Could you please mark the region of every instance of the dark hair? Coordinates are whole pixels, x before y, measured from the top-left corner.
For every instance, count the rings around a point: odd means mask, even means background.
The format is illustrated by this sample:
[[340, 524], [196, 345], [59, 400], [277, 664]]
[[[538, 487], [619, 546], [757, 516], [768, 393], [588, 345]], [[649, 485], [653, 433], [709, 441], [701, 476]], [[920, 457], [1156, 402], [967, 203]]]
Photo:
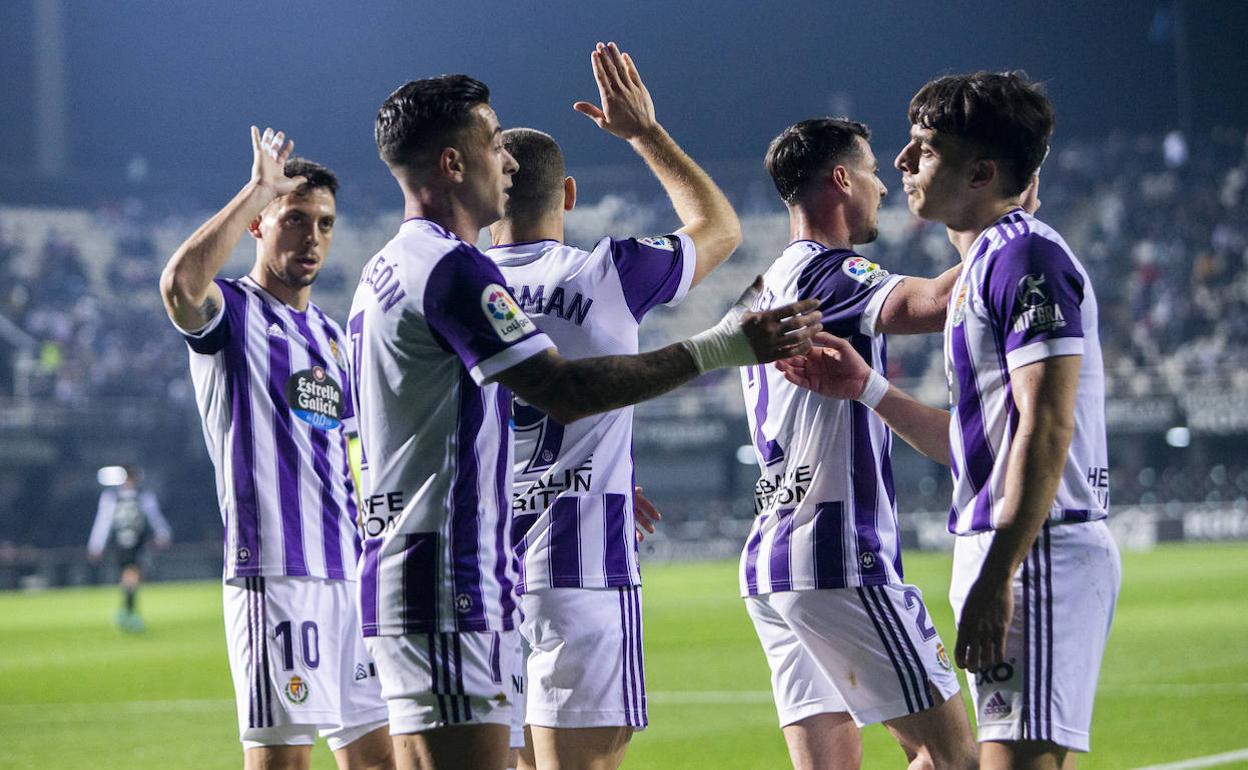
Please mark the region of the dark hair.
[[338, 187], [338, 181], [336, 175], [328, 168], [320, 164], [302, 157], [290, 157], [284, 165], [284, 173], [286, 177], [304, 176], [309, 187], [326, 189], [335, 197]]
[[530, 221], [547, 213], [553, 206], [562, 205], [563, 182], [566, 177], [565, 160], [558, 144], [549, 134], [529, 128], [511, 128], [502, 133], [504, 147], [518, 163], [519, 169], [512, 177], [512, 186], [508, 192], [507, 216], [525, 221]]
[[1033, 82], [1021, 71], [998, 73], [980, 71], [974, 73], [941, 77], [926, 83], [911, 100], [907, 116], [912, 124], [963, 140], [999, 162], [1007, 175], [1003, 189], [1006, 195], [1017, 195], [1025, 189], [1045, 158], [1055, 122], [1054, 110], [1041, 85]]
[[456, 132], [471, 124], [471, 110], [475, 105], [489, 102], [489, 89], [481, 82], [461, 73], [409, 81], [393, 92], [380, 107], [375, 122], [375, 135], [380, 157], [390, 167], [411, 165], [432, 150], [440, 150], [443, 143]]
[[809, 182], [828, 165], [846, 159], [859, 151], [855, 137], [870, 140], [870, 130], [865, 124], [843, 118], [822, 117], [800, 121], [783, 131], [769, 144], [764, 163], [782, 199], [787, 203], [793, 203], [803, 195]]

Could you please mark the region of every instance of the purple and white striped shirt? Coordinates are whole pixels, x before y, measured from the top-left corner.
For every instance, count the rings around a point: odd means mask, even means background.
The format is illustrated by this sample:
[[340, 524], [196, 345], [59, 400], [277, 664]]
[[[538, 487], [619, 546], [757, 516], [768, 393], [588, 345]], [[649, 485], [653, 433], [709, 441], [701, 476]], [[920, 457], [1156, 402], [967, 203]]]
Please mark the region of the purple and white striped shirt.
[[224, 579], [259, 576], [303, 576], [353, 581], [360, 545], [354, 524], [358, 512], [348, 464], [346, 434], [355, 432], [345, 336], [340, 327], [312, 303], [301, 313], [272, 296], [247, 276], [236, 280], [217, 279], [225, 304], [207, 326], [194, 333], [183, 333], [190, 348], [190, 367], [206, 442], [216, 470], [216, 485], [225, 532]]
[[[781, 591], [838, 588], [902, 582], [902, 566], [890, 459], [892, 434], [876, 414], [858, 402], [833, 400], [790, 384], [772, 365], [744, 367], [741, 374], [748, 418], [761, 474], [755, 488], [755, 518], [740, 561], [740, 589], [743, 597]], [[885, 373], [886, 344], [875, 325], [888, 294], [903, 280], [851, 251], [829, 248], [808, 240], [790, 244], [764, 275], [764, 289], [754, 307], [763, 309], [814, 297], [821, 298], [824, 330], [848, 339], [873, 369]]]
[[505, 370], [553, 346], [515, 302], [496, 266], [475, 248], [428, 219], [405, 220], [396, 236], [364, 266], [348, 321], [363, 453], [365, 536], [360, 583], [360, 611], [365, 636], [461, 631], [510, 630], [516, 624], [516, 566], [509, 535], [512, 482], [511, 393], [491, 380]]
[[[574, 587], [596, 588], [640, 585], [633, 512], [632, 406], [561, 425], [531, 405], [515, 402], [515, 482], [513, 494], [513, 543], [520, 561], [518, 592], [547, 588]], [[521, 307], [570, 359], [638, 352], [638, 325], [648, 311], [659, 304], [676, 304], [687, 294], [696, 262], [694, 243], [682, 233], [657, 238], [602, 240], [588, 252], [551, 240], [497, 247], [486, 252], [497, 264]]]
[[1018, 422], [1018, 411], [1012, 396], [1011, 373], [1016, 369], [1051, 357], [1082, 355], [1075, 414], [1075, 430], [1049, 520], [1056, 522], [1078, 522], [1106, 518], [1109, 499], [1102, 356], [1097, 332], [1098, 306], [1088, 275], [1059, 234], [1019, 208], [1007, 214], [981, 233], [968, 251], [973, 257], [965, 264], [951, 295], [945, 330], [945, 364], [951, 404], [950, 441], [954, 489], [948, 529], [957, 535], [968, 535], [995, 529], [1002, 514], [1009, 450]]

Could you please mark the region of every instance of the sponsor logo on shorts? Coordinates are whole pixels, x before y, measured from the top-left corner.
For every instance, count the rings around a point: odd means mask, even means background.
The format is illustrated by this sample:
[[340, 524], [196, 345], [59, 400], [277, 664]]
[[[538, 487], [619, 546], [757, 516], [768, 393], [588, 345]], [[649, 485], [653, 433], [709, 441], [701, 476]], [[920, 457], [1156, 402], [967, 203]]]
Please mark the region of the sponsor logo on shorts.
[[936, 655], [938, 663], [945, 671], [952, 671], [952, 665], [946, 650], [942, 643], [937, 642], [937, 646]]
[[306, 701], [309, 695], [309, 688], [307, 683], [299, 676], [293, 676], [285, 686], [284, 691], [288, 699], [293, 703], [297, 705], [302, 704]]
[[520, 339], [534, 329], [533, 322], [524, 313], [508, 293], [505, 288], [497, 284], [490, 284], [484, 288], [481, 300], [482, 308], [496, 333], [503, 342], [512, 342]]
[[983, 713], [987, 716], [1001, 718], [1009, 716], [1012, 711], [1012, 707], [1000, 691], [996, 691], [988, 699], [985, 703], [983, 709]]
[[360, 681], [372, 676], [376, 676], [376, 668], [374, 663], [370, 663], [366, 666], [362, 663], [358, 663], [356, 664], [354, 677], [356, 681]]
[[843, 272], [852, 279], [868, 287], [872, 286], [888, 277], [890, 273], [878, 265], [862, 257], [857, 256], [846, 259], [842, 266]]
[[1008, 662], [1003, 662], [989, 668], [985, 668], [977, 670], [976, 675], [976, 685], [981, 685], [1001, 683], [1006, 682], [1012, 679], [1015, 672], [1014, 665], [1015, 659], [1012, 659]]

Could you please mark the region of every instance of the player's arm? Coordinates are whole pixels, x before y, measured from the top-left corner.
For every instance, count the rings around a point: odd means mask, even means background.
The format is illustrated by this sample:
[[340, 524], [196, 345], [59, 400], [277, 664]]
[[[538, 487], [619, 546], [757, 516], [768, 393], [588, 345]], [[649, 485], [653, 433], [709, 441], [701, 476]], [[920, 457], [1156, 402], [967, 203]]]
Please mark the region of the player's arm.
[[801, 354], [810, 348], [810, 339], [819, 328], [818, 299], [811, 299], [762, 312], [748, 311], [761, 283], [761, 278], [715, 326], [685, 341], [639, 355], [621, 355], [582, 359], [566, 359], [549, 348], [499, 373], [496, 379], [519, 397], [565, 425], [587, 416], [627, 406], [661, 395], [712, 369], [771, 362], [782, 357]]
[[933, 279], [907, 277], [889, 293], [881, 309], [876, 325], [877, 332], [895, 334], [913, 334], [939, 332], [944, 326], [950, 293], [957, 280], [961, 267], [960, 263]]
[[225, 207], [197, 229], [174, 253], [161, 274], [160, 289], [167, 312], [176, 326], [185, 331], [197, 331], [207, 325], [222, 307], [223, 299], [220, 289], [213, 281], [252, 222], [270, 202], [297, 189], [304, 181], [303, 177], [286, 178], [283, 165], [293, 150], [294, 141], [286, 141], [284, 133], [266, 129], [263, 135], [252, 125], [253, 166], [250, 180]]
[[594, 120], [599, 127], [627, 141], [647, 164], [665, 190], [682, 225], [680, 232], [688, 235], [695, 245], [696, 261], [690, 285], [696, 285], [727, 258], [741, 242], [740, 223], [729, 201], [707, 173], [684, 152], [657, 120], [652, 100], [629, 54], [621, 52], [613, 42], [606, 45], [599, 44], [591, 56], [591, 63], [600, 94], [601, 107], [583, 101], [575, 103], [574, 108]]
[[164, 548], [172, 542], [172, 529], [160, 508], [157, 498], [153, 492], [146, 490], [140, 496], [140, 502], [143, 513], [154, 533], [157, 546]]
[[107, 542], [112, 523], [112, 519], [115, 500], [115, 495], [106, 490], [101, 495], [97, 507], [97, 511], [89, 537], [88, 546], [88, 557], [93, 561], [99, 559], [103, 552]]
[[1044, 359], [1013, 370], [1010, 375], [1012, 393], [1019, 417], [1018, 428], [1011, 441], [1007, 461], [1002, 515], [976, 581], [971, 588], [962, 612], [955, 650], [958, 664], [969, 670], [985, 668], [1004, 661], [1006, 637], [1013, 609], [1012, 577], [1022, 563], [1052, 509], [1074, 431], [1076, 396], [1082, 360], [1082, 355], [1068, 355]]
[[778, 361], [776, 366], [790, 382], [829, 398], [844, 400], [858, 400], [873, 408], [891, 429], [922, 454], [944, 465], [950, 465], [949, 428], [950, 415], [948, 411], [927, 406], [893, 385], [868, 366], [849, 342], [835, 335], [822, 332], [814, 337], [814, 347], [805, 355]]

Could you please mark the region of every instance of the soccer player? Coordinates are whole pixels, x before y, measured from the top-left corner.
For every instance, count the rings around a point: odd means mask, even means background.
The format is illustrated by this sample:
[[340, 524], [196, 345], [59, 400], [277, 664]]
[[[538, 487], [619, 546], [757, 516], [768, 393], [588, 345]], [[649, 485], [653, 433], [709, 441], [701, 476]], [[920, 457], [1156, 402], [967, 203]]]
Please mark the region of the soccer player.
[[872, 407], [898, 434], [929, 457], [951, 466], [954, 483], [949, 529], [957, 535], [950, 598], [959, 621], [955, 660], [973, 676], [982, 768], [1073, 768], [1077, 752], [1087, 752], [1095, 687], [1121, 580], [1120, 557], [1107, 529], [1108, 480], [1101, 351], [1097, 334], [1098, 304], [1088, 275], [1060, 235], [1019, 205], [1035, 195], [1035, 175], [1046, 154], [1054, 123], [1053, 107], [1039, 86], [1018, 73], [978, 73], [942, 77], [926, 84], [909, 103], [910, 139], [897, 158], [911, 211], [925, 219], [945, 223], [964, 264], [950, 300], [944, 344], [952, 411], [926, 407], [886, 382], [851, 347], [828, 337], [828, 347], [781, 366], [790, 380], [831, 397], [856, 398]]
[[[511, 393], [561, 425], [659, 395], [708, 370], [773, 359], [789, 349], [805, 350], [818, 322], [810, 301], [759, 314], [744, 310], [750, 291], [716, 326], [688, 340], [649, 353], [573, 360], [562, 357], [510, 294], [496, 265], [471, 245], [481, 229], [502, 217], [515, 162], [503, 146], [502, 133], [485, 85], [463, 74], [407, 82], [385, 99], [375, 123], [379, 151], [404, 194], [406, 218], [396, 237], [365, 265], [348, 322], [357, 387], [362, 446], [366, 530], [360, 600], [365, 636], [379, 668], [400, 768], [503, 768], [506, 760], [512, 706], [506, 684], [519, 665], [514, 586], [517, 577], [509, 530], [512, 486]], [[576, 315], [593, 309], [569, 296], [564, 310]]]
[[[528, 644], [526, 717], [537, 767], [618, 768], [633, 732], [647, 726], [640, 579], [635, 538], [631, 406], [565, 425], [525, 402], [515, 403], [515, 449], [512, 534], [520, 566], [517, 586], [523, 618], [522, 631]], [[503, 131], [503, 146], [518, 163], [504, 217], [490, 228], [495, 247], [485, 253], [496, 263], [518, 304], [567, 356], [575, 358], [638, 352], [638, 326], [647, 312], [658, 304], [678, 304], [690, 289], [726, 259], [740, 242], [740, 225], [730, 203], [706, 173], [685, 154], [657, 121], [652, 100], [630, 56], [613, 45], [599, 47], [590, 55], [602, 107], [579, 101], [575, 107], [610, 133], [629, 142], [664, 186], [683, 226], [673, 234], [653, 238], [601, 239], [589, 252], [564, 244], [564, 214], [575, 206], [577, 184], [566, 173], [562, 150], [551, 136], [525, 127]]]
[[[792, 385], [773, 367], [760, 365], [741, 370], [747, 415], [761, 472], [755, 491], [756, 516], [740, 564], [741, 591], [772, 670], [773, 694], [794, 768], [856, 767], [861, 759], [860, 727], [883, 722], [916, 767], [972, 768], [975, 751], [955, 674], [917, 588], [904, 582], [890, 458], [891, 438], [883, 422], [862, 405], [830, 399]], [[877, 212], [886, 193], [865, 125], [844, 119], [816, 117], [786, 128], [769, 146], [764, 163], [789, 211], [791, 243], [766, 272], [758, 307], [819, 296], [823, 330], [848, 340], [880, 372], [885, 371], [885, 332], [916, 333], [940, 330], [956, 267], [932, 280], [894, 275], [852, 250], [877, 238]]]
[[101, 493], [88, 545], [88, 556], [91, 561], [99, 561], [107, 546], [112, 546], [121, 570], [120, 578], [123, 596], [123, 607], [118, 610], [115, 621], [120, 629], [135, 633], [144, 631], [144, 623], [136, 608], [136, 596], [141, 580], [141, 556], [150, 536], [159, 548], [165, 548], [171, 541], [171, 528], [161, 511], [155, 495], [151, 491], [139, 487], [140, 472], [136, 466], [126, 465], [124, 479], [118, 486], [107, 486]]
[[[192, 234], [171, 258], [160, 279], [167, 313], [190, 347], [190, 366], [206, 441], [216, 469], [216, 483], [225, 530], [224, 601], [228, 645], [246, 768], [308, 768], [312, 742], [320, 731], [343, 769], [393, 767], [378, 679], [362, 639], [353, 591], [360, 543], [355, 524], [358, 510], [348, 464], [348, 434], [354, 430], [346, 340], [341, 328], [310, 301], [311, 286], [329, 253], [335, 220], [337, 179], [328, 169], [306, 160], [290, 158], [293, 147], [282, 132], [252, 130], [252, 178], [227, 205]], [[239, 279], [215, 278], [245, 232], [256, 241], [256, 259], [249, 274]]]

